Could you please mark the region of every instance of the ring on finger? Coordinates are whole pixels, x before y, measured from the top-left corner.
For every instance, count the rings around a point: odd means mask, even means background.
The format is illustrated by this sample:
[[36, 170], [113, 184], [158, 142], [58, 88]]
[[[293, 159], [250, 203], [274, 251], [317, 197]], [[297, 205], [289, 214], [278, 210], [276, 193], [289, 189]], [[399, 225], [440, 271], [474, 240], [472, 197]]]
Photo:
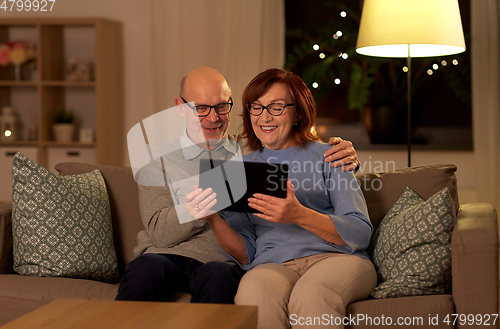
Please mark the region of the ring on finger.
[[197, 203], [195, 206], [196, 211], [200, 212], [199, 211], [201, 210], [198, 205]]

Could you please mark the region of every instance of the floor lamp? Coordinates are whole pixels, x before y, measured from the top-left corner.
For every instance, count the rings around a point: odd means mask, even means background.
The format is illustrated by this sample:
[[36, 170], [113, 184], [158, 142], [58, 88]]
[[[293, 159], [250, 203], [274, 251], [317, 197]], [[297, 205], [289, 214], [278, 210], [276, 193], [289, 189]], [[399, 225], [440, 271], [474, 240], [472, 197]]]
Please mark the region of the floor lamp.
[[407, 110], [407, 133], [408, 155], [408, 167], [411, 167], [411, 57], [429, 57], [456, 54], [466, 50], [459, 8], [458, 0], [364, 0], [356, 48], [357, 53], [364, 55], [383, 57], [407, 58], [407, 95], [408, 99]]

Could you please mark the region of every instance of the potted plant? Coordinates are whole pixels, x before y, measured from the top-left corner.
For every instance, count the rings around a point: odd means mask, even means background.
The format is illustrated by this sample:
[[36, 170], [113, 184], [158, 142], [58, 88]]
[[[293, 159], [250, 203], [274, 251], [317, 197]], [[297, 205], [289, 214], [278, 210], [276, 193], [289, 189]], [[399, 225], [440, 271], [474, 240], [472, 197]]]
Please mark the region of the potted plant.
[[73, 141], [74, 129], [74, 114], [72, 110], [64, 107], [59, 109], [59, 110], [55, 112], [53, 129], [55, 138], [57, 142], [67, 143]]

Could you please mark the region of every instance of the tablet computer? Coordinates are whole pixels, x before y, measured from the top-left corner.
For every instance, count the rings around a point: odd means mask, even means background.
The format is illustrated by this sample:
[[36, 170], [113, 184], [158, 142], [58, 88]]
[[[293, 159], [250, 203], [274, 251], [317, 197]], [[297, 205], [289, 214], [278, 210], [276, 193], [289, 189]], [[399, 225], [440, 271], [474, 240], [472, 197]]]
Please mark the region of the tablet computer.
[[200, 159], [200, 169], [199, 186], [203, 189], [211, 187], [216, 194], [217, 204], [211, 209], [215, 211], [221, 211], [258, 213], [258, 211], [248, 206], [248, 198], [252, 197], [254, 193], [260, 193], [282, 198], [286, 198], [288, 174], [288, 165], [259, 162], [247, 162], [242, 160], [242, 158], [227, 160]]

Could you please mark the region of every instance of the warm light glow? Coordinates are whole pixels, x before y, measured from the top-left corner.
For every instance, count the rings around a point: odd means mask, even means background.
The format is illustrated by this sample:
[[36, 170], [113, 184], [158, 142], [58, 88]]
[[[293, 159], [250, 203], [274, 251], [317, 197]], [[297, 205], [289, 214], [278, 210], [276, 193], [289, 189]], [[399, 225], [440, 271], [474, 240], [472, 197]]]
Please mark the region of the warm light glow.
[[318, 49], [319, 51], [319, 47], [320, 48], [318, 44], [314, 44], [313, 46], [313, 50], [317, 51]]
[[435, 70], [438, 70], [439, 67], [438, 64], [433, 64], [432, 68]]
[[6, 137], [10, 137], [12, 134], [11, 130], [7, 129], [6, 129], [4, 133], [4, 134]]
[[312, 85], [312, 87], [316, 89], [317, 87], [318, 89], [319, 85], [317, 82], [313, 82]]
[[348, 14], [344, 11], [341, 11], [340, 14], [341, 17], [346, 17], [347, 15]]
[[338, 78], [337, 77], [334, 81], [335, 84], [339, 85], [341, 82], [342, 81]]
[[458, 0], [365, 0], [363, 7], [356, 48], [357, 52], [364, 55], [387, 57], [423, 57], [449, 55], [465, 51], [465, 43], [459, 9]]
[[[411, 57], [430, 57], [447, 55], [459, 53], [465, 51], [465, 48], [451, 46], [441, 45], [415, 44], [410, 44], [410, 53]], [[408, 57], [408, 44], [400, 44], [398, 45], [385, 45], [364, 47], [355, 50], [360, 54], [381, 57], [394, 57], [403, 58]]]
[[433, 70], [429, 69], [427, 71], [428, 75], [432, 75], [433, 74]]
[[333, 37], [336, 41], [339, 37], [335, 34], [334, 33]]
[[442, 60], [441, 65], [443, 66], [447, 66], [447, 61], [446, 60]]
[[319, 56], [320, 59], [324, 59], [325, 58], [325, 54], [324, 53], [320, 53]]
[[348, 58], [348, 54], [347, 53], [343, 53], [341, 57], [345, 60], [346, 59]]
[[459, 64], [457, 59], [453, 59], [452, 64], [454, 65], [458, 65]]
[[337, 31], [336, 34], [339, 38], [340, 37], [343, 35], [342, 31]]
[[316, 128], [318, 135], [324, 135], [326, 134], [328, 129], [327, 128], [325, 125], [318, 125]]
[[407, 73], [409, 70], [407, 66], [405, 66], [402, 68], [403, 72]]

